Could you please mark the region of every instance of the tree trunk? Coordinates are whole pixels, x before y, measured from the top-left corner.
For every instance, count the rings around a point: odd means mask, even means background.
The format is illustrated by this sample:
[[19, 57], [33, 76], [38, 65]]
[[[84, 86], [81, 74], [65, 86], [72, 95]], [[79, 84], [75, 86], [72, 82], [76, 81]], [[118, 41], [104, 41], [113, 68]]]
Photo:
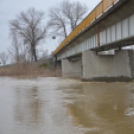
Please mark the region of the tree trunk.
[[37, 61], [37, 56], [35, 48], [33, 50], [33, 55], [34, 61]]
[[33, 44], [31, 44], [32, 49], [31, 47], [32, 53], [31, 51], [32, 55], [32, 59], [34, 59], [34, 61], [37, 61], [37, 57], [35, 45]]
[[73, 21], [70, 21], [71, 28], [72, 32], [74, 30], [76, 26]]
[[67, 38], [67, 33], [65, 25], [63, 23], [64, 33], [65, 38]]

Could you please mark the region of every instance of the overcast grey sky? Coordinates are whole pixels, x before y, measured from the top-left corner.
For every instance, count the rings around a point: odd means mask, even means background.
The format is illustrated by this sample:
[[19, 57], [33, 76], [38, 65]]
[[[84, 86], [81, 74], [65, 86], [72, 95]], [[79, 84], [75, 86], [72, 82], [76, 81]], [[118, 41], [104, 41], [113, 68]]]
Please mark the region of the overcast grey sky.
[[[62, 1], [63, 0], [0, 0], [0, 52], [7, 51], [7, 47], [8, 49], [11, 43], [11, 39], [9, 37], [9, 20], [11, 20], [15, 18], [18, 13], [22, 11], [26, 11], [27, 9], [31, 7], [35, 7], [38, 10], [43, 10], [46, 14], [47, 17], [47, 12], [49, 8], [58, 3]], [[56, 41], [57, 40], [48, 39], [47, 40], [42, 46], [43, 48], [48, 50], [50, 52], [55, 50], [57, 44]], [[79, 1], [86, 4], [89, 10], [89, 12], [102, 0], [77, 0]], [[77, 1], [75, 0], [70, 0], [73, 1]]]

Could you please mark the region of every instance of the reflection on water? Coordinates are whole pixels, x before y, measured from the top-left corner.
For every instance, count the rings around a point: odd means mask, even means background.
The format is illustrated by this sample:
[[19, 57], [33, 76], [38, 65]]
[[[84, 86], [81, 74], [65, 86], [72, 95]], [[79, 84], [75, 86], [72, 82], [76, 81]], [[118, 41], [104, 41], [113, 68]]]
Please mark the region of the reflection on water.
[[134, 83], [82, 83], [78, 81], [65, 79], [55, 78], [41, 78], [30, 80], [22, 80], [7, 78], [0, 78], [0, 108], [1, 106], [0, 114], [0, 134], [134, 134]]
[[[73, 92], [74, 96], [72, 99], [73, 103], [67, 104], [67, 106], [69, 110], [69, 112], [73, 119], [76, 126], [81, 126], [85, 128], [92, 128], [89, 134], [93, 133], [98, 134], [102, 133], [105, 134], [124, 134], [129, 133], [133, 134], [134, 132], [134, 116], [133, 118], [134, 112], [134, 106], [133, 108], [134, 102], [134, 96], [132, 87], [128, 87], [127, 84], [121, 84], [123, 83], [117, 84], [112, 84], [83, 84], [83, 89], [82, 87], [81, 92], [76, 92], [77, 90], [76, 89], [72, 89], [72, 91], [66, 92], [69, 97]], [[78, 86], [78, 91], [80, 90]]]
[[16, 89], [16, 94], [16, 98], [15, 103], [16, 101], [15, 112], [14, 117], [16, 121], [24, 125], [31, 124], [29, 123], [36, 124], [36, 126], [39, 122], [38, 121], [40, 114], [40, 107], [41, 107], [40, 105], [41, 103], [38, 97], [38, 92], [37, 87], [34, 87], [28, 90], [29, 91], [21, 89]]

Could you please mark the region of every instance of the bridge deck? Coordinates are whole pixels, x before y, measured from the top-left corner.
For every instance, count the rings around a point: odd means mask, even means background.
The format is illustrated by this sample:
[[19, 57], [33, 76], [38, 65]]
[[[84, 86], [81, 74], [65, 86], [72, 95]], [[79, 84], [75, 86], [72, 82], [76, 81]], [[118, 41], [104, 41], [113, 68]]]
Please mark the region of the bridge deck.
[[[67, 38], [63, 40], [63, 41], [57, 48], [53, 53], [54, 55], [64, 47], [64, 45], [66, 45], [68, 43], [81, 32], [83, 32], [84, 29], [95, 20], [101, 16], [107, 11], [109, 7], [114, 6], [114, 3], [118, 2], [117, 1], [121, 2], [118, 0], [103, 0], [91, 11], [93, 12], [90, 12], [88, 16], [84, 19], [83, 20], [68, 36]], [[125, 0], [121, 0], [123, 1]]]
[[86, 27], [75, 36], [72, 38], [60, 48], [57, 48], [56, 53], [55, 51], [54, 55], [57, 56], [57, 60], [60, 60], [67, 57], [76, 57], [73, 55], [77, 55], [87, 50], [92, 50], [100, 52], [101, 51], [106, 51], [112, 49], [118, 48], [126, 46], [129, 46], [134, 44], [134, 1], [132, 0], [119, 0], [115, 5], [110, 8], [100, 16], [93, 21]]

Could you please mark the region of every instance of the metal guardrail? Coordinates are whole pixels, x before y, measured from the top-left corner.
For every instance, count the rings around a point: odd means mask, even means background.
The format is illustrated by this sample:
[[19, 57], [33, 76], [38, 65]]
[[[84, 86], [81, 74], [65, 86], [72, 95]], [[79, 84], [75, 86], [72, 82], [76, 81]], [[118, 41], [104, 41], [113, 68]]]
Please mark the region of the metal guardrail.
[[113, 2], [119, 1], [117, 0], [102, 0], [88, 15], [84, 20], [83, 18], [83, 21], [69, 34], [68, 37], [63, 40], [63, 41], [57, 48], [53, 53], [54, 54], [55, 54], [68, 42], [80, 32], [94, 20], [98, 17], [104, 12], [111, 6], [115, 3]]

